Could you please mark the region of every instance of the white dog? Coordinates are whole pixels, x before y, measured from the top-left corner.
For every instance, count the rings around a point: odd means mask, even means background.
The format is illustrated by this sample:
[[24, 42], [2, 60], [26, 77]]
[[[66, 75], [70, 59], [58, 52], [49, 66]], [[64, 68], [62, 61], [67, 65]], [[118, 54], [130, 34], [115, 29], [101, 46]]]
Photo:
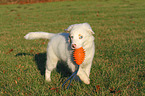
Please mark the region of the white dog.
[[72, 55], [73, 49], [77, 49], [78, 48], [83, 47], [85, 51], [85, 59], [81, 65], [80, 66], [79, 70], [77, 74], [82, 81], [86, 84], [90, 84], [90, 80], [89, 78], [92, 62], [94, 55], [95, 49], [94, 42], [94, 38], [92, 34], [94, 34], [93, 30], [92, 29], [88, 23], [83, 23], [81, 24], [77, 24], [71, 25], [64, 31], [70, 32], [68, 33], [61, 33], [57, 34], [42, 32], [31, 32], [24, 36], [25, 39], [39, 39], [41, 38], [46, 39], [50, 39], [50, 42], [48, 43], [47, 52], [47, 59], [46, 64], [45, 77], [46, 81], [51, 81], [50, 74], [51, 76], [51, 71], [55, 68], [56, 68], [58, 60], [62, 60], [66, 62], [73, 73], [76, 69], [76, 64], [74, 63]]

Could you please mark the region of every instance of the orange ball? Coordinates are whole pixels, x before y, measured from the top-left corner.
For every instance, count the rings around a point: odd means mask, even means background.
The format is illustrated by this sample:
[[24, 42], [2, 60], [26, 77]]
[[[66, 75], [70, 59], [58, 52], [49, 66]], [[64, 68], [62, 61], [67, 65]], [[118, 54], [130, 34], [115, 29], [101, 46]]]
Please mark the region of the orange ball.
[[73, 54], [74, 60], [78, 66], [79, 65], [82, 64], [85, 58], [85, 52], [83, 48], [84, 47], [80, 47], [80, 48], [74, 50]]

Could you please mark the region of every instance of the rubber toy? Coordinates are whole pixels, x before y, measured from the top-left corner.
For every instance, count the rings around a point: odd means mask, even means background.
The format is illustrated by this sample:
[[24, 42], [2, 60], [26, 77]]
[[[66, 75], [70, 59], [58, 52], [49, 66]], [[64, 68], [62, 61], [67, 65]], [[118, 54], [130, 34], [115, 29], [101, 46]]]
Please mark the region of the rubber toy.
[[78, 66], [79, 65], [82, 64], [83, 60], [84, 62], [85, 56], [85, 52], [83, 48], [81, 47], [82, 48], [75, 49], [73, 53], [74, 60]]
[[66, 83], [69, 79], [70, 80], [69, 85], [68, 83], [67, 90], [69, 87], [71, 82], [76, 75], [79, 69], [80, 64], [82, 64], [85, 58], [85, 52], [83, 48], [84, 47], [81, 47], [77, 49], [74, 49], [73, 53], [73, 57], [75, 62], [77, 65], [77, 69], [67, 80], [63, 83], [62, 87], [63, 89], [63, 87]]

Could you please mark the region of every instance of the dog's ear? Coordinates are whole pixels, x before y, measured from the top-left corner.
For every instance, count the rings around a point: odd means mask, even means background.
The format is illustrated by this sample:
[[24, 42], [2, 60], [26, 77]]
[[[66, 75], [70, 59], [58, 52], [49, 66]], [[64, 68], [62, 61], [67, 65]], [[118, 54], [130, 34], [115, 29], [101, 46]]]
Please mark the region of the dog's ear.
[[93, 30], [92, 29], [88, 29], [88, 30], [91, 34], [95, 34]]
[[64, 31], [69, 32], [71, 31], [75, 24], [72, 25], [71, 25], [66, 29], [64, 29]]
[[88, 23], [83, 23], [84, 25], [91, 34], [95, 34], [91, 27]]

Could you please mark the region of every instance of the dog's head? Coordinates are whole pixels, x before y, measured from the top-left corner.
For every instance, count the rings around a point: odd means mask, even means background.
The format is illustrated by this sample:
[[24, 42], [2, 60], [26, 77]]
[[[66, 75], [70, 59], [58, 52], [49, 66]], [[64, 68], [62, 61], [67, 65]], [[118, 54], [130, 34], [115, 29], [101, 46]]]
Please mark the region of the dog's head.
[[71, 25], [66, 29], [64, 30], [68, 32], [69, 32], [70, 36], [69, 34], [69, 41], [71, 45], [72, 50], [73, 49], [77, 49], [81, 47], [83, 47], [84, 44], [87, 40], [92, 38], [92, 34], [94, 34], [93, 30], [92, 29], [88, 23], [83, 23], [81, 24], [77, 24]]

